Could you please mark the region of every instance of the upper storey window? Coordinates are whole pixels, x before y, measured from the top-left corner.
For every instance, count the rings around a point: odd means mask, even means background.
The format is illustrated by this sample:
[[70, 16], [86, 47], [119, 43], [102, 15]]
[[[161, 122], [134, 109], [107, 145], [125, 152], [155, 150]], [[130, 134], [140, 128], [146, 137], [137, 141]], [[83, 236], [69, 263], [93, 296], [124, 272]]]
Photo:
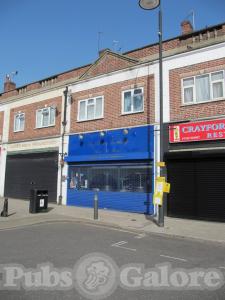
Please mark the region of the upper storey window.
[[122, 92], [122, 114], [128, 114], [132, 113], [143, 112], [144, 108], [144, 101], [143, 92], [143, 88], [137, 88], [135, 89], [127, 90]]
[[199, 103], [208, 101], [221, 99], [224, 98], [224, 71], [218, 71], [212, 73], [186, 78], [185, 77], [182, 81], [183, 87], [183, 102], [184, 104], [188, 104]]
[[41, 128], [45, 127], [54, 126], [55, 124], [55, 108], [53, 107], [45, 107], [45, 108], [37, 110], [36, 113], [36, 128]]
[[101, 95], [101, 97], [97, 97], [84, 100], [80, 100], [78, 103], [78, 115], [77, 120], [80, 121], [92, 120], [96, 119], [103, 118], [104, 112], [103, 114], [104, 108], [104, 99]]
[[14, 132], [17, 132], [24, 131], [25, 119], [25, 114], [23, 113], [17, 113], [16, 115], [15, 113], [14, 120]]

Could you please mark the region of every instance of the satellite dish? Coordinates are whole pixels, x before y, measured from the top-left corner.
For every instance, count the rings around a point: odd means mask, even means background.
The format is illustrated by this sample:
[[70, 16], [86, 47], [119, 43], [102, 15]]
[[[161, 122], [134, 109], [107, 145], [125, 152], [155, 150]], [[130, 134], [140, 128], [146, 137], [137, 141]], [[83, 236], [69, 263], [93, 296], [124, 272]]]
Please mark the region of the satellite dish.
[[154, 9], [160, 5], [160, 0], [139, 0], [139, 3], [140, 7], [146, 10], [149, 10]]

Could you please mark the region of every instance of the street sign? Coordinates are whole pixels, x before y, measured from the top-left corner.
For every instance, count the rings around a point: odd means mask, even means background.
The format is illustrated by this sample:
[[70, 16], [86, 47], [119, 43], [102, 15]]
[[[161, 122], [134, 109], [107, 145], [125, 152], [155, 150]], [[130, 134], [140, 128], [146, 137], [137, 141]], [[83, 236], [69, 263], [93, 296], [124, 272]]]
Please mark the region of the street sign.
[[164, 185], [163, 192], [168, 193], [170, 193], [170, 183], [165, 182]]
[[156, 181], [156, 185], [155, 190], [156, 193], [163, 193], [164, 187], [164, 183], [166, 182], [162, 181]]
[[166, 166], [165, 162], [158, 162], [157, 161], [156, 166], [161, 167], [165, 167]]
[[172, 143], [196, 142], [202, 141], [213, 140], [225, 139], [225, 119], [220, 119], [218, 120], [201, 121], [193, 122], [182, 123], [171, 125], [169, 127], [169, 142]]
[[165, 177], [156, 177], [156, 182], [158, 181], [161, 182], [159, 181], [165, 182]]
[[153, 198], [153, 204], [156, 205], [162, 206], [163, 200], [163, 193], [158, 192], [159, 193], [155, 192], [157, 193], [154, 193]]

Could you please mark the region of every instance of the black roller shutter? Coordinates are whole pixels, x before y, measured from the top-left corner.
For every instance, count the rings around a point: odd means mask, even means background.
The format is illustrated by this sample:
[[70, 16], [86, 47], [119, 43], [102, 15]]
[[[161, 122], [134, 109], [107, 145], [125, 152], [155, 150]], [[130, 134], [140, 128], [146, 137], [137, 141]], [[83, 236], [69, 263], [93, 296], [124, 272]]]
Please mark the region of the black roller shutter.
[[198, 157], [200, 158], [186, 159], [175, 159], [168, 161], [168, 179], [171, 184], [171, 192], [168, 197], [168, 216], [199, 219], [221, 221], [225, 221], [225, 157], [211, 157], [206, 158]]
[[35, 182], [34, 187], [40, 189], [47, 189], [49, 192], [49, 202], [55, 202], [57, 198], [57, 184], [58, 162], [58, 152], [47, 152], [45, 153], [39, 153], [11, 155], [7, 156], [6, 168], [5, 189], [5, 197], [15, 198], [22, 199], [28, 199], [29, 197], [31, 187], [31, 182]]
[[171, 184], [171, 191], [168, 197], [168, 215], [171, 216], [178, 217], [176, 216], [183, 217], [196, 217], [195, 187], [195, 183], [194, 170], [194, 162], [183, 160], [174, 161], [176, 160], [168, 162], [168, 180]]
[[199, 218], [212, 220], [219, 221], [225, 221], [225, 158], [210, 158], [206, 159], [196, 160], [196, 170], [197, 188], [196, 197], [198, 205], [198, 214]]

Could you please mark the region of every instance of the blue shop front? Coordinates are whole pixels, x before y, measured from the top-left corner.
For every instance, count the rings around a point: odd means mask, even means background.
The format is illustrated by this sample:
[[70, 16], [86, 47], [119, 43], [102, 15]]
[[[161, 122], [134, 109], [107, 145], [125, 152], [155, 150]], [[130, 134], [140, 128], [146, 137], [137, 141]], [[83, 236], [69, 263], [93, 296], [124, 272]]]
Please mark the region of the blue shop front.
[[67, 205], [87, 207], [93, 207], [94, 194], [98, 188], [99, 202], [99, 208], [140, 213], [153, 214], [153, 207], [152, 198], [154, 183], [153, 169], [154, 149], [154, 126], [142, 126], [144, 127], [128, 128], [71, 135], [69, 139], [69, 148], [68, 155], [65, 159], [68, 164], [68, 176]]

